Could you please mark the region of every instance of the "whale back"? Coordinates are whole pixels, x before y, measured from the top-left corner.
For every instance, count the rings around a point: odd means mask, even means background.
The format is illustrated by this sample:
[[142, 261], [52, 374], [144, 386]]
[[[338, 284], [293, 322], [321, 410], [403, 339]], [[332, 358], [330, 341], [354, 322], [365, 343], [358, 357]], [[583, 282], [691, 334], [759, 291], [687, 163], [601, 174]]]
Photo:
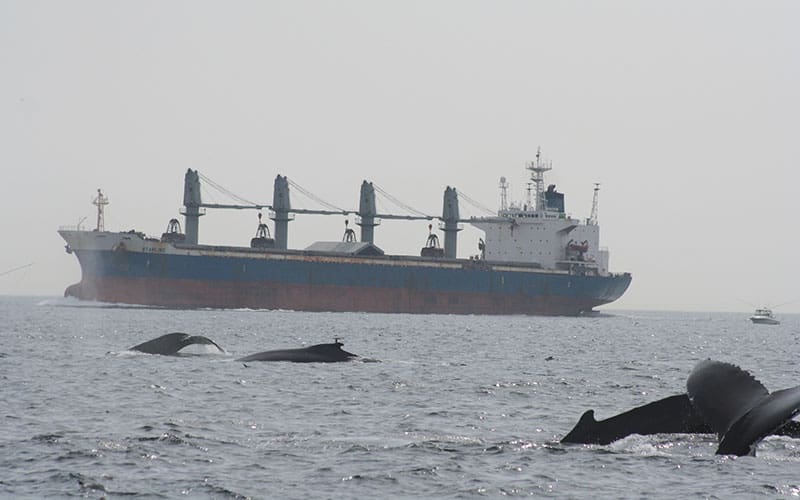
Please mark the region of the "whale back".
[[632, 434], [645, 435], [675, 433], [701, 433], [711, 431], [703, 419], [691, 404], [686, 394], [679, 394], [646, 404], [601, 421], [595, 421], [593, 409], [584, 413], [577, 424], [561, 441], [562, 443], [607, 444]]
[[236, 360], [241, 362], [256, 361], [282, 361], [299, 362], [303, 363], [308, 362], [336, 362], [347, 361], [351, 358], [359, 356], [343, 350], [339, 341], [334, 343], [313, 345], [305, 348], [276, 350], [266, 351], [250, 355]]

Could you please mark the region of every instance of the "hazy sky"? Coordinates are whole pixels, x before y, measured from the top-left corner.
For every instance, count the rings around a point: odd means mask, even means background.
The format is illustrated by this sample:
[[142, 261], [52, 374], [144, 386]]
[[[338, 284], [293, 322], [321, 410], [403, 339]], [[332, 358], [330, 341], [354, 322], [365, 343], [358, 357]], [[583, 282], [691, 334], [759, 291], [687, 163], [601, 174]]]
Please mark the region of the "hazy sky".
[[[283, 174], [320, 197], [343, 208], [357, 209], [359, 186], [365, 178], [418, 210], [440, 215], [444, 188], [449, 185], [495, 210], [499, 205], [498, 178], [507, 176], [514, 200], [524, 198], [525, 166], [540, 146], [555, 168], [547, 179], [566, 194], [567, 212], [583, 219], [590, 214], [593, 183], [602, 182], [599, 207], [602, 245], [611, 249], [611, 270], [632, 272], [633, 284], [613, 308], [730, 311], [749, 312], [751, 305], [793, 302], [777, 312], [800, 312], [798, 164], [800, 155], [800, 3], [794, 1], [407, 1], [21, 1], [0, 0], [0, 221], [0, 273], [33, 262], [30, 267], [0, 276], [0, 295], [57, 295], [81, 277], [76, 258], [66, 254], [56, 229], [88, 217], [84, 227], [94, 227], [91, 199], [99, 187], [110, 199], [106, 219], [107, 230], [140, 230], [158, 236], [181, 207], [184, 172], [191, 167], [242, 197], [260, 203], [271, 203], [274, 176]], [[200, 242], [247, 245], [258, 223], [255, 211], [211, 212], [201, 219]], [[376, 243], [389, 253], [417, 254], [427, 235], [427, 222], [385, 222], [376, 229]], [[299, 216], [289, 227], [289, 247], [302, 248], [317, 240], [340, 240], [345, 217]], [[479, 231], [468, 226], [459, 234], [459, 256], [476, 254]], [[323, 208], [292, 191], [294, 207]], [[204, 201], [226, 203], [233, 201], [206, 188]], [[482, 214], [461, 201], [462, 216]], [[379, 210], [402, 212], [379, 198]]]

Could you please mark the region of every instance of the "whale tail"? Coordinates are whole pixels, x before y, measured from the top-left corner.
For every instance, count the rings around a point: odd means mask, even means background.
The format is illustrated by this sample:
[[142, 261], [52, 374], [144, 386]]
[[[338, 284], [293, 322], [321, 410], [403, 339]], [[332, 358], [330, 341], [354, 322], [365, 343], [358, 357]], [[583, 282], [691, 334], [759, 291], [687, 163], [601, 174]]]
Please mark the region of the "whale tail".
[[777, 391], [770, 394], [764, 386], [750, 374], [733, 364], [710, 360], [705, 360], [696, 365], [687, 382], [687, 393], [692, 403], [703, 416], [720, 440], [716, 453], [723, 455], [754, 455], [757, 444], [765, 437], [774, 433], [785, 434], [787, 430], [797, 426], [790, 420], [800, 412], [800, 386]]
[[225, 352], [223, 348], [207, 337], [190, 335], [182, 332], [170, 333], [132, 347], [129, 350], [142, 352], [150, 354], [171, 355], [176, 355], [182, 349], [190, 345], [196, 344], [205, 345], [212, 345], [217, 348], [220, 352]]
[[225, 350], [215, 342], [207, 337], [201, 336], [190, 336], [184, 340], [184, 347], [194, 344], [205, 345], [211, 345], [217, 348], [217, 350], [221, 352], [225, 352]]

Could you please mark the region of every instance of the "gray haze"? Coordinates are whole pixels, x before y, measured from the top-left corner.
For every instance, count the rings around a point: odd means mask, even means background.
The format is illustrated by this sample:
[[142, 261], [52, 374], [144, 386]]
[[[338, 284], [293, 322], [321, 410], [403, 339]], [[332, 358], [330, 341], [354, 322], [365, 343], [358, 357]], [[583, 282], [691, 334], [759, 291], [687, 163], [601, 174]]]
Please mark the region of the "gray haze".
[[[180, 209], [184, 171], [192, 167], [238, 195], [258, 203], [271, 203], [273, 179], [279, 172], [338, 207], [357, 209], [359, 183], [366, 178], [423, 213], [440, 214], [444, 187], [450, 185], [494, 210], [499, 206], [498, 178], [507, 176], [515, 200], [524, 198], [525, 162], [534, 158], [538, 145], [555, 166], [548, 179], [566, 193], [567, 212], [582, 219], [590, 214], [593, 183], [602, 182], [599, 207], [602, 245], [611, 249], [611, 269], [633, 273], [632, 288], [612, 307], [632, 309], [724, 310], [749, 312], [752, 305], [800, 301], [798, 285], [798, 118], [800, 114], [800, 3], [791, 1], [547, 2], [521, 1], [169, 1], [20, 1], [0, 0], [0, 164], [4, 175], [0, 190], [0, 273], [33, 262], [33, 266], [0, 276], [0, 294], [58, 295], [81, 276], [76, 258], [65, 253], [58, 226], [94, 223], [93, 195], [98, 187], [110, 198], [105, 227], [159, 235]], [[246, 245], [258, 226], [255, 211], [216, 212], [201, 218], [200, 242]], [[427, 222], [385, 222], [376, 229], [376, 243], [390, 253], [417, 254], [427, 235]], [[289, 247], [302, 248], [316, 240], [340, 240], [345, 217], [300, 216], [290, 224]], [[466, 226], [459, 239], [459, 256], [475, 255], [479, 230]], [[294, 190], [294, 207], [323, 208]], [[207, 188], [204, 200], [226, 204], [233, 201]], [[462, 201], [462, 216], [484, 215]], [[800, 302], [792, 302], [776, 312], [800, 312]], [[402, 212], [379, 199], [379, 210]]]

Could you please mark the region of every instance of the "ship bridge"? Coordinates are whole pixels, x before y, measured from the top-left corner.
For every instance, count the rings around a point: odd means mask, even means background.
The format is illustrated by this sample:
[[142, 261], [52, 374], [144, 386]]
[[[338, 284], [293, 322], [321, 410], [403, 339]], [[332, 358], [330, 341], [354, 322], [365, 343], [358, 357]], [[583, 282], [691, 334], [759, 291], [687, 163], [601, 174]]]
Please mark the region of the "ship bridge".
[[546, 269], [561, 270], [583, 274], [608, 274], [609, 250], [600, 248], [599, 226], [596, 219], [597, 196], [599, 188], [596, 183], [593, 204], [593, 212], [589, 219], [582, 221], [571, 217], [565, 213], [565, 195], [556, 190], [556, 186], [551, 184], [545, 188], [544, 173], [552, 169], [552, 163], [544, 161], [539, 150], [534, 161], [525, 165], [530, 174], [526, 201], [521, 203], [508, 203], [508, 185], [504, 176], [500, 181], [501, 206], [496, 217], [483, 217], [469, 219], [472, 225], [484, 231], [483, 258], [493, 261], [536, 263]]

